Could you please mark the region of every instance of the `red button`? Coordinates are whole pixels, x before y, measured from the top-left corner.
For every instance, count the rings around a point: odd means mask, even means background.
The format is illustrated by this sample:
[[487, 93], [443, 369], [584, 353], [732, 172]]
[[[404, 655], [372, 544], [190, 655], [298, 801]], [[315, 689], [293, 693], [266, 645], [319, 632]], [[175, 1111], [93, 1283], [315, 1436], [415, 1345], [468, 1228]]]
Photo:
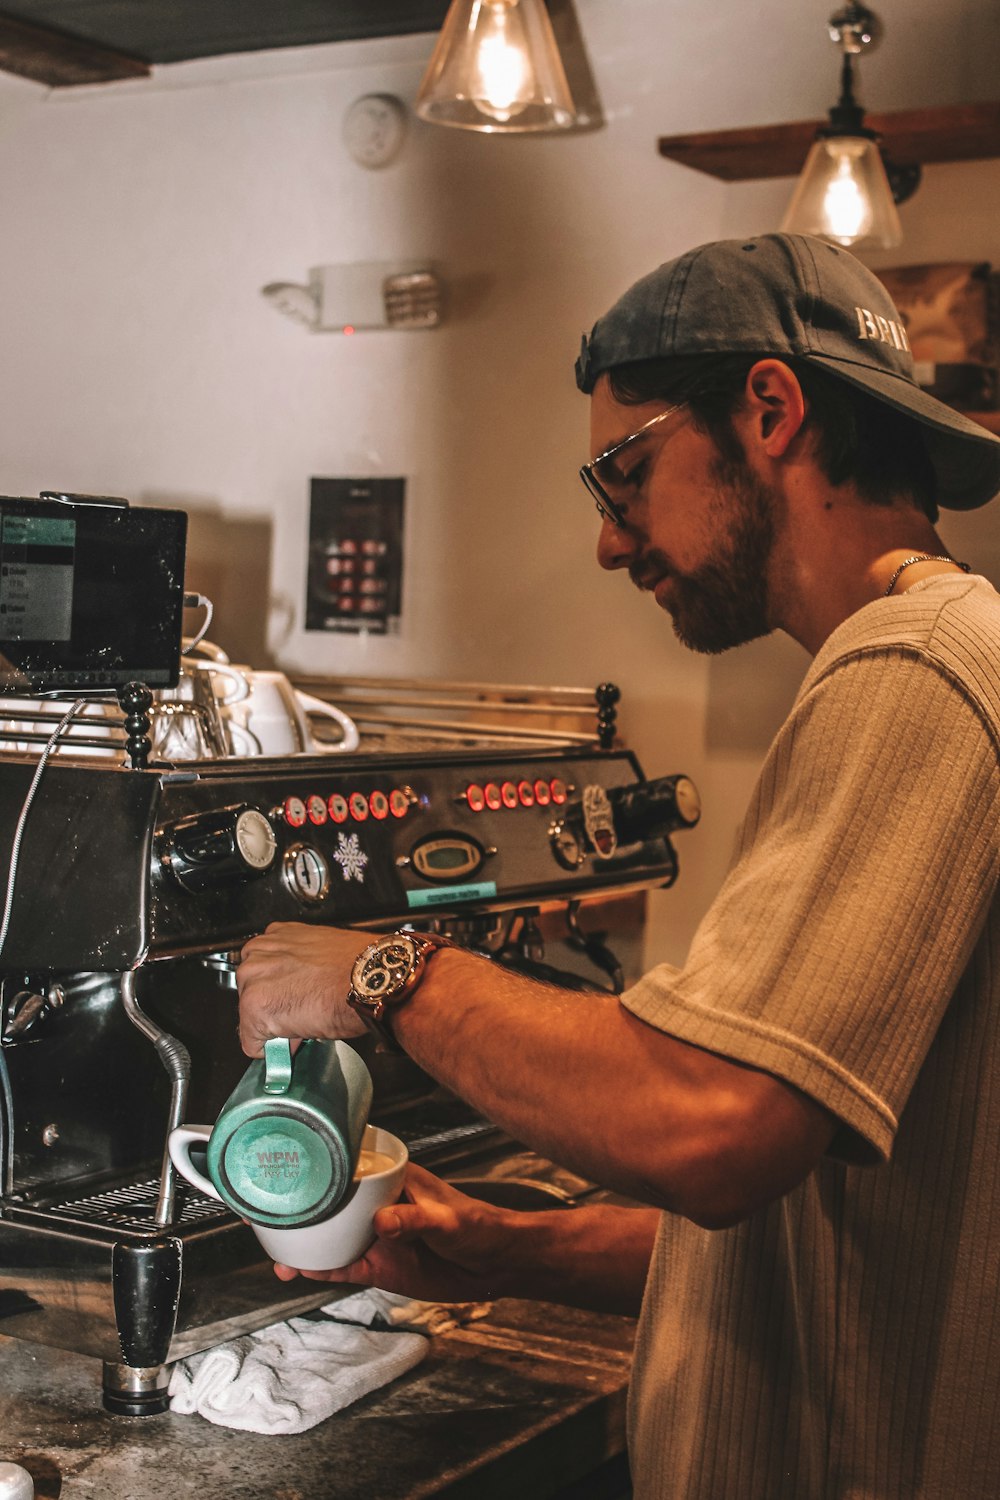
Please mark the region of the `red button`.
[[334, 794], [329, 797], [327, 805], [330, 817], [334, 823], [341, 824], [347, 820], [349, 815], [349, 808], [346, 799], [340, 794]]
[[286, 822], [289, 826], [296, 828], [302, 827], [306, 823], [307, 814], [306, 805], [299, 797], [289, 796], [285, 801], [283, 807], [283, 815]]
[[397, 818], [401, 818], [405, 816], [409, 808], [410, 800], [405, 792], [398, 788], [391, 791], [389, 797], [389, 805], [392, 815]]
[[502, 804], [501, 791], [498, 784], [491, 782], [486, 784], [484, 791], [484, 796], [486, 804], [490, 809], [495, 810], [499, 809]]
[[540, 779], [535, 781], [534, 786], [534, 793], [536, 802], [540, 806], [548, 806], [551, 800], [551, 789], [546, 781]]
[[323, 825], [327, 820], [328, 812], [325, 800], [320, 795], [312, 795], [308, 798], [307, 807], [309, 821], [315, 825]]
[[467, 788], [465, 794], [466, 800], [471, 810], [476, 813], [481, 812], [485, 805], [485, 794], [482, 787], [476, 784], [470, 784]]
[[561, 778], [555, 778], [550, 782], [552, 801], [559, 806], [567, 801], [568, 791], [566, 784]]
[[369, 804], [372, 816], [379, 820], [383, 820], [388, 816], [389, 808], [389, 800], [386, 794], [380, 790], [375, 790], [370, 794]]
[[517, 791], [519, 800], [522, 806], [527, 807], [534, 805], [535, 799], [534, 791], [531, 781], [523, 780], [518, 783]]
[[369, 806], [367, 798], [362, 793], [354, 792], [349, 799], [349, 808], [351, 816], [355, 821], [365, 821], [369, 815]]
[[504, 806], [508, 808], [515, 808], [518, 804], [518, 794], [517, 789], [513, 782], [505, 781], [501, 786], [501, 798]]

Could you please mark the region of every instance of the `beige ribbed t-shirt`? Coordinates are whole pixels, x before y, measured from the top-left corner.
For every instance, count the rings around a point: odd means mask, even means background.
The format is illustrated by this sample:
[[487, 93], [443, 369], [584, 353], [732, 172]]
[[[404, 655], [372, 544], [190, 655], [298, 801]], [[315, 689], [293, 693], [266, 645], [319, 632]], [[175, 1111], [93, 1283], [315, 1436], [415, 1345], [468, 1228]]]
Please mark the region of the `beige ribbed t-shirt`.
[[771, 748], [740, 834], [733, 869], [696, 935], [684, 969], [660, 966], [622, 997], [633, 1013], [672, 1035], [779, 1075], [821, 1102], [842, 1121], [829, 1156], [787, 1197], [732, 1229], [712, 1232], [664, 1214], [641, 1319], [630, 1408], [630, 1439], [636, 1500], [998, 1500], [1000, 1489], [1000, 905], [1000, 598], [984, 579], [939, 574], [899, 596], [869, 604], [837, 629], [812, 664], [792, 712]]

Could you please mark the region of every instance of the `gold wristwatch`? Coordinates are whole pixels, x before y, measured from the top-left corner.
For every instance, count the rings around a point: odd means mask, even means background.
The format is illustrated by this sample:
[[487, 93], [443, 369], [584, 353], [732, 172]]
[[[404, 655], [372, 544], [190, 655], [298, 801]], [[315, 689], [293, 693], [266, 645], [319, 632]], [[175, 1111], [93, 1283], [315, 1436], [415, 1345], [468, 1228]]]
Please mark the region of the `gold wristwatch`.
[[397, 931], [378, 939], [360, 953], [352, 969], [348, 1003], [388, 1049], [400, 1051], [391, 1026], [390, 1011], [406, 1001], [421, 982], [430, 955], [439, 948], [460, 946], [448, 938], [437, 934]]

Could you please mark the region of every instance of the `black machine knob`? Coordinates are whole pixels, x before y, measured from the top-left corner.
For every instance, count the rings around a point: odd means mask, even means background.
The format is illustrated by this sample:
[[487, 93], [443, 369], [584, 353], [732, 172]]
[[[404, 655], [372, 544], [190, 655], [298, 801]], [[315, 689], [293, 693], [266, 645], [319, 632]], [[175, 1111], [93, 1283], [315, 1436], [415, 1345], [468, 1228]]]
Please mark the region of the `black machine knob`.
[[624, 844], [664, 837], [677, 830], [696, 826], [701, 814], [700, 796], [693, 782], [686, 775], [675, 775], [611, 790], [609, 794], [618, 840]]
[[178, 822], [165, 832], [164, 862], [182, 886], [195, 892], [240, 882], [266, 873], [274, 863], [277, 851], [276, 837], [269, 821], [259, 810], [243, 804], [189, 817]]

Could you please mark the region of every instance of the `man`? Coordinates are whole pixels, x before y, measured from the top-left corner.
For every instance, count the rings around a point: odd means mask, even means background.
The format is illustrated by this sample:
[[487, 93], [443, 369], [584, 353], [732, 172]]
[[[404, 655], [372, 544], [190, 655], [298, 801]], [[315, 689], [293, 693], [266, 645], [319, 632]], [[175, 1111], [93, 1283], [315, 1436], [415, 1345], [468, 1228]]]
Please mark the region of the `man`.
[[[618, 999], [550, 991], [459, 950], [431, 951], [385, 1011], [397, 1042], [424, 1068], [533, 1148], [652, 1207], [519, 1216], [483, 1208], [414, 1169], [409, 1202], [382, 1212], [379, 1241], [362, 1263], [334, 1276], [441, 1298], [508, 1292], [631, 1309], [645, 1286], [631, 1397], [630, 1448], [636, 1496], [650, 1500], [986, 1500], [1000, 1493], [1000, 1172], [1000, 900], [1000, 598], [950, 555], [933, 528], [938, 506], [978, 507], [1000, 490], [1000, 443], [917, 388], [901, 319], [877, 281], [845, 252], [804, 237], [773, 235], [700, 247], [637, 283], [594, 328], [577, 365], [578, 384], [591, 395], [592, 461], [582, 472], [603, 516], [597, 557], [650, 593], [693, 649], [716, 652], [778, 628], [796, 637], [816, 658], [763, 767], [730, 874], [699, 929], [683, 969], [661, 965]], [[247, 944], [239, 972], [243, 1047], [257, 1054], [265, 1037], [358, 1034], [358, 953], [369, 934], [279, 925]]]

